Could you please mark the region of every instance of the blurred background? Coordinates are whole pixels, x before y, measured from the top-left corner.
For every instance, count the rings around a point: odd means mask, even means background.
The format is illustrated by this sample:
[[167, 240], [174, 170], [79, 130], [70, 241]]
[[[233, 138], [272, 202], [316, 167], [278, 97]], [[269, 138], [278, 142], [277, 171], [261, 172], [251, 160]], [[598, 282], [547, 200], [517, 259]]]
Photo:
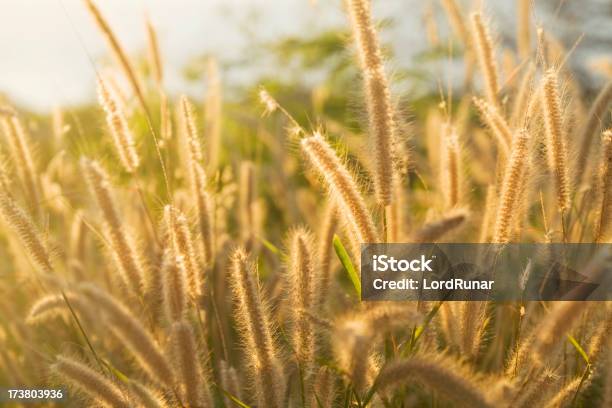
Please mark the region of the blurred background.
[[[165, 83], [171, 94], [185, 93], [200, 100], [205, 92], [205, 82], [200, 80], [206, 69], [206, 57], [215, 56], [220, 63], [225, 96], [238, 94], [263, 81], [313, 88], [353, 64], [347, 51], [348, 27], [341, 0], [103, 0], [99, 6], [126, 49], [135, 59], [142, 70], [146, 70], [146, 47], [145, 14], [149, 16], [157, 30], [165, 68]], [[0, 0], [0, 93], [22, 108], [42, 113], [56, 106], [78, 105], [95, 101], [95, 69], [104, 69], [110, 61], [106, 46], [85, 8], [81, 0]], [[449, 61], [449, 31], [444, 12], [438, 0], [375, 0], [373, 6], [375, 19], [380, 23], [396, 87], [407, 91], [407, 95], [416, 98], [420, 94], [437, 92], [438, 83], [460, 86], [462, 77], [454, 65], [462, 65], [459, 46], [452, 50], [457, 62]], [[533, 21], [555, 36], [569, 50], [578, 42], [568, 61], [577, 79], [587, 91], [599, 86], [612, 69], [612, 0], [535, 0]], [[498, 34], [499, 52], [503, 53], [504, 46], [512, 46], [515, 38], [516, 1], [484, 1], [484, 10], [496, 17], [492, 24]], [[482, 1], [466, 0], [461, 2], [465, 11], [478, 6]], [[447, 78], [448, 72], [453, 72], [455, 77]]]

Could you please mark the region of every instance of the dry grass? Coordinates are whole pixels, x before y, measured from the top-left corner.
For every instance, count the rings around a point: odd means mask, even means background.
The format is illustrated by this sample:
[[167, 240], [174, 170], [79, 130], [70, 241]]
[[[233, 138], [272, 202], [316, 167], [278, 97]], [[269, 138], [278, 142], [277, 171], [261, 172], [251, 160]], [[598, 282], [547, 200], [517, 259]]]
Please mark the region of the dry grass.
[[[260, 87], [255, 107], [223, 90], [223, 65], [212, 59], [206, 60], [206, 93], [200, 101], [170, 95], [165, 88], [163, 59], [154, 26], [146, 19], [149, 77], [134, 64], [92, 0], [84, 1], [131, 91], [124, 94], [108, 77], [98, 83], [101, 109], [57, 111], [34, 127], [27, 115], [7, 106], [0, 107], [0, 241], [0, 383], [4, 387], [68, 385], [73, 406], [219, 407], [224, 406], [284, 407], [526, 406], [606, 406], [612, 399], [609, 304], [585, 302], [494, 303], [486, 302], [361, 303], [346, 270], [349, 262], [358, 268], [362, 242], [612, 242], [612, 132], [608, 128], [611, 85], [585, 98], [563, 58], [567, 52], [540, 28], [537, 50], [532, 43], [531, 1], [518, 0], [518, 50], [506, 49], [507, 63], [500, 64], [486, 14], [462, 9], [459, 1], [442, 0], [465, 62], [466, 86], [458, 97], [429, 96], [413, 116], [408, 138], [389, 74], [369, 0], [346, 2], [357, 57], [364, 93], [365, 126], [357, 131], [326, 104], [329, 89], [313, 91], [313, 106], [305, 99], [282, 99]], [[581, 272], [600, 273], [611, 266], [608, 255]], [[475, 76], [470, 65], [477, 60], [481, 69]], [[586, 115], [572, 113], [581, 105]], [[571, 108], [563, 90], [571, 92]], [[515, 54], [522, 64], [511, 65]]]

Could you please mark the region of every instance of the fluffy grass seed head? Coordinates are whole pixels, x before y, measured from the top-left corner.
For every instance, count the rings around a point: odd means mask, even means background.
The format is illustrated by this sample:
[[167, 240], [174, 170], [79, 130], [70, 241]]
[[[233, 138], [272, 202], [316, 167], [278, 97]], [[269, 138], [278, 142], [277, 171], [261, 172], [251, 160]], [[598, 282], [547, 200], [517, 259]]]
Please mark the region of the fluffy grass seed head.
[[473, 100], [474, 104], [477, 108], [479, 113], [486, 125], [490, 128], [501, 151], [504, 153], [505, 157], [508, 157], [513, 138], [511, 129], [503, 117], [499, 112], [496, 107], [492, 105], [488, 102], [480, 98], [474, 97]]
[[482, 14], [479, 12], [471, 13], [472, 35], [473, 41], [476, 47], [476, 53], [481, 72], [484, 80], [484, 88], [487, 101], [493, 106], [498, 107], [499, 103], [497, 95], [499, 91], [497, 62], [496, 61], [494, 43], [488, 25], [484, 22]]
[[236, 311], [236, 321], [244, 347], [248, 365], [249, 375], [255, 391], [255, 397], [258, 406], [265, 406], [279, 408], [284, 406], [284, 393], [285, 389], [283, 371], [278, 348], [273, 333], [268, 306], [262, 297], [257, 279], [257, 270], [244, 249], [238, 247], [231, 257], [229, 274]]
[[492, 401], [486, 388], [475, 379], [474, 375], [468, 372], [456, 362], [443, 355], [431, 353], [418, 353], [408, 358], [387, 364], [382, 370], [378, 377], [377, 383], [379, 387], [383, 389], [393, 385], [402, 384], [409, 380], [414, 380], [443, 395], [449, 400], [466, 407], [486, 407], [491, 408], [497, 405]]
[[455, 209], [444, 215], [439, 219], [425, 224], [420, 228], [412, 233], [410, 237], [410, 242], [429, 243], [436, 242], [446, 235], [460, 226], [467, 220], [469, 214], [467, 210], [463, 209]]
[[355, 180], [332, 148], [318, 132], [311, 136], [302, 139], [301, 144], [302, 149], [319, 174], [324, 180], [333, 198], [339, 205], [340, 215], [350, 223], [357, 232], [360, 243], [371, 243], [378, 242], [378, 234], [374, 225], [371, 215], [368, 211], [364, 200], [358, 189]]
[[186, 272], [189, 292], [191, 299], [196, 300], [201, 294], [201, 273], [189, 224], [185, 215], [177, 209], [170, 205], [164, 206], [164, 217], [166, 221], [166, 226], [171, 238], [173, 251], [176, 255], [181, 257]]
[[609, 121], [610, 115], [608, 108], [612, 102], [612, 80], [610, 80], [602, 89], [597, 96], [588, 113], [587, 120], [583, 127], [579, 140], [581, 144], [578, 154], [576, 168], [577, 176], [582, 177], [585, 166], [589, 159], [593, 140], [601, 127], [606, 121], [606, 117]]
[[198, 163], [193, 163], [192, 191], [196, 201], [197, 217], [197, 221], [200, 238], [202, 242], [202, 250], [203, 260], [206, 266], [210, 266], [213, 262], [214, 258], [214, 248], [213, 225], [214, 215], [213, 211], [214, 207], [214, 201], [207, 190], [206, 174], [202, 166]]
[[129, 127], [125, 113], [121, 109], [116, 97], [113, 93], [113, 89], [107, 86], [102, 78], [98, 78], [98, 94], [99, 102], [105, 112], [107, 124], [113, 139], [114, 145], [123, 166], [128, 173], [133, 173], [138, 167], [140, 163], [140, 159], [136, 149], [133, 135]]
[[455, 128], [450, 124], [446, 124], [443, 128], [442, 146], [443, 152], [441, 156], [441, 184], [445, 201], [445, 205], [448, 209], [456, 207], [460, 202], [462, 194], [462, 159], [461, 155], [459, 137]]
[[202, 163], [203, 159], [202, 147], [200, 141], [196, 124], [194, 107], [187, 97], [184, 94], [180, 99], [180, 106], [182, 117], [182, 121], [185, 131], [185, 135], [187, 139], [187, 145], [190, 162], [196, 161], [197, 162]]
[[313, 238], [310, 232], [304, 228], [296, 228], [289, 236], [289, 262], [287, 268], [288, 289], [289, 299], [291, 303], [293, 329], [292, 334], [293, 349], [303, 369], [308, 370], [314, 362], [315, 352], [315, 327], [310, 319], [304, 319], [299, 311], [304, 310], [317, 314], [318, 306], [318, 280], [315, 274], [315, 254], [313, 248]]
[[561, 212], [567, 211], [570, 207], [570, 190], [568, 169], [566, 145], [560, 106], [561, 102], [558, 90], [558, 76], [557, 71], [551, 68], [546, 73], [543, 79], [542, 88], [542, 99], [547, 139], [547, 144], [548, 160], [552, 170], [557, 192], [557, 201], [558, 207]]
[[110, 238], [110, 242], [111, 250], [118, 264], [124, 284], [136, 294], [140, 294], [143, 282], [143, 279], [146, 274], [144, 270], [144, 266], [126, 229], [120, 217], [115, 204], [115, 200], [112, 194], [108, 175], [98, 163], [83, 156], [80, 162], [91, 191], [102, 213]]
[[201, 367], [195, 334], [190, 324], [185, 320], [181, 320], [173, 323], [171, 329], [172, 355], [177, 374], [177, 378], [180, 378], [180, 384], [182, 399], [189, 407], [200, 407], [205, 408], [214, 406], [208, 385]]
[[527, 130], [520, 130], [514, 141], [509, 159], [506, 165], [497, 210], [494, 227], [493, 238], [494, 243], [505, 243], [509, 242], [512, 231], [512, 222], [517, 206], [517, 202], [518, 192], [522, 182], [523, 170], [526, 164], [526, 154], [528, 150], [528, 144], [529, 134]]
[[279, 107], [278, 103], [269, 93], [264, 87], [261, 87], [258, 93], [260, 103], [264, 106], [264, 117], [276, 111]]
[[144, 111], [148, 111], [146, 102], [144, 89], [128, 57], [108, 23], [98, 8], [93, 0], [84, 0], [86, 6], [88, 10], [106, 41], [114, 57], [121, 68], [140, 104]]
[[612, 129], [608, 129], [602, 133], [602, 160], [599, 178], [599, 187], [601, 198], [601, 206], [599, 210], [599, 218], [597, 221], [595, 238], [595, 242], [604, 242], [610, 236], [612, 228]]
[[13, 165], [14, 165], [18, 173], [19, 178], [30, 202], [31, 212], [36, 214], [39, 209], [41, 189], [39, 177], [34, 160], [33, 149], [26, 130], [17, 113], [11, 108], [14, 113], [6, 117], [0, 117], [0, 121], [9, 146]]
[[50, 253], [45, 245], [42, 237], [32, 220], [24, 210], [18, 206], [16, 202], [6, 190], [4, 186], [0, 186], [0, 213], [5, 221], [18, 237], [29, 255], [41, 271], [48, 273], [53, 272]]
[[[42, 297], [32, 304], [26, 318], [26, 322], [29, 324], [37, 324], [48, 321], [51, 318], [59, 315], [66, 314], [69, 310], [66, 300], [62, 294], [50, 294]], [[65, 294], [72, 308], [76, 309], [76, 311], [82, 314], [86, 314], [88, 317], [92, 316], [91, 309], [84, 299], [75, 292], [66, 292]]]
[[163, 394], [157, 390], [152, 389], [137, 381], [133, 380], [129, 380], [128, 386], [132, 400], [134, 400], [140, 403], [145, 407], [152, 408], [171, 408], [167, 401]]
[[348, 9], [361, 65], [363, 75], [369, 126], [369, 134], [374, 155], [374, 185], [377, 202], [382, 205], [390, 205], [392, 200], [392, 186], [395, 176], [393, 163], [396, 132], [396, 127], [388, 82], [384, 69], [381, 51], [376, 31], [371, 21], [370, 2], [366, 0], [348, 0]]
[[[219, 364], [219, 375], [223, 388], [231, 395], [236, 398], [242, 400], [241, 395], [242, 396], [240, 380], [236, 368], [232, 366], [225, 360], [221, 360]], [[229, 406], [233, 403], [231, 399], [226, 395], [224, 395], [224, 400], [226, 405]]]
[[114, 330], [119, 334], [117, 338], [124, 344], [150, 378], [165, 386], [170, 387], [174, 384], [174, 377], [166, 355], [164, 355], [152, 335], [144, 326], [140, 320], [122, 303], [113, 296], [99, 289], [91, 284], [82, 284], [79, 289], [85, 296], [95, 303], [109, 320]]
[[95, 371], [86, 364], [70, 357], [58, 356], [55, 362], [51, 366], [51, 371], [60, 378], [62, 382], [66, 381], [73, 385], [88, 396], [97, 405], [108, 408], [129, 408], [130, 406], [126, 393], [107, 378]]
[[166, 318], [168, 322], [173, 322], [181, 320], [187, 310], [188, 298], [186, 273], [182, 256], [174, 256], [173, 251], [167, 250], [163, 253], [161, 270], [162, 278], [162, 282], [163, 302]]

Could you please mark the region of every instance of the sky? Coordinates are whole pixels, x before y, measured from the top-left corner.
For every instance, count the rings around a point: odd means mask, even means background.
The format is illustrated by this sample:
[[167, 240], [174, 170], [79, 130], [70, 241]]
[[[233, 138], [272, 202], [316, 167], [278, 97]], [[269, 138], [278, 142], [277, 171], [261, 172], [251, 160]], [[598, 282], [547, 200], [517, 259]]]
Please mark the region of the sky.
[[[200, 95], [204, 90], [185, 82], [181, 72], [189, 60], [198, 55], [213, 54], [221, 61], [239, 59], [251, 43], [253, 37], [264, 41], [288, 35], [306, 35], [325, 28], [347, 26], [347, 20], [342, 11], [341, 0], [98, 0], [97, 4], [129, 54], [145, 53], [146, 47], [144, 17], [147, 12], [157, 30], [167, 76], [166, 85], [171, 93], [185, 92]], [[46, 111], [57, 105], [78, 104], [94, 99], [95, 70], [108, 56], [106, 45], [81, 0], [0, 0], [0, 93], [4, 93], [15, 103], [33, 110]], [[427, 43], [422, 23], [424, 5], [438, 3], [425, 0], [375, 0], [374, 14], [377, 21], [391, 16], [397, 20], [392, 28], [383, 32], [383, 39], [392, 44], [396, 57], [394, 64], [403, 65], [409, 64], [411, 56], [422, 50]], [[567, 1], [573, 23], [556, 24], [552, 18], [539, 9], [536, 13], [536, 19], [552, 30], [564, 30], [570, 43], [585, 31], [581, 47], [593, 37], [601, 36], [612, 45], [612, 24], [592, 12], [580, 21], [580, 8]], [[515, 1], [488, 1], [486, 8], [495, 18], [495, 27], [506, 36], [513, 36]], [[246, 63], [244, 69], [223, 80], [234, 83], [249, 80], [250, 65], [267, 65], [265, 60], [254, 64]], [[436, 17], [442, 36], [446, 33], [447, 24], [441, 10], [437, 6]], [[582, 47], [573, 57], [575, 61], [585, 60]], [[606, 0], [590, 0], [591, 3], [605, 5]]]
[[[249, 27], [261, 38], [297, 32], [306, 29], [313, 30], [341, 23], [342, 18], [339, 3], [334, 6], [336, 13], [325, 13], [324, 17], [305, 0], [106, 0], [96, 2], [129, 54], [146, 52], [146, 37], [144, 27], [144, 15], [148, 13], [157, 31], [168, 78], [167, 86], [174, 91], [188, 90], [187, 84], [182, 81], [181, 70], [193, 56], [205, 54], [218, 55], [220, 59], [235, 57], [248, 43], [243, 28], [252, 15], [258, 15], [257, 27]], [[56, 104], [74, 104], [90, 100], [94, 95], [95, 67], [108, 56], [106, 45], [80, 0], [0, 0], [0, 92], [4, 92], [14, 101], [37, 110], [49, 109]], [[274, 10], [274, 16], [265, 15], [261, 10]]]

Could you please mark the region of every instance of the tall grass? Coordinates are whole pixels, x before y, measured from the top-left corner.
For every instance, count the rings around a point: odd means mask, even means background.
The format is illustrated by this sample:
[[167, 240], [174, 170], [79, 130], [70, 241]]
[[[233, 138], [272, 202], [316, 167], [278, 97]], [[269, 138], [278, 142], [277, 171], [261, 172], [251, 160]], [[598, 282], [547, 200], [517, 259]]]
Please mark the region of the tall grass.
[[[571, 57], [544, 27], [534, 28], [532, 2], [516, 0], [517, 39], [495, 43], [490, 17], [458, 0], [440, 1], [459, 47], [435, 30], [435, 2], [427, 14], [434, 54], [463, 60], [463, 64], [449, 64], [453, 74], [463, 69], [465, 83], [446, 89], [441, 79], [425, 76], [438, 91], [422, 97], [404, 91], [417, 79], [385, 65], [394, 59], [385, 46], [385, 25], [378, 24], [378, 5], [366, 0], [346, 1], [347, 24], [343, 33], [308, 42], [305, 64], [339, 63], [315, 90], [273, 78], [247, 92], [224, 88], [232, 78], [225, 61], [208, 56], [198, 62], [205, 83], [190, 90], [191, 97], [174, 95], [166, 86], [172, 76], [164, 65], [163, 40], [147, 16], [142, 36], [147, 38], [147, 59], [131, 59], [93, 0], [83, 1], [125, 80], [114, 83], [112, 71], [96, 66], [100, 107], [62, 107], [43, 117], [12, 108], [2, 100], [0, 152], [0, 374], [0, 384], [17, 387], [68, 386], [72, 406], [246, 407], [608, 406], [612, 398], [609, 331], [612, 320], [609, 302], [431, 302], [381, 303], [359, 302], [361, 244], [395, 242], [518, 243], [599, 242], [601, 253], [577, 273], [595, 278], [610, 270], [609, 242], [612, 237], [610, 83], [594, 90], [585, 90], [564, 59]], [[279, 46], [301, 55], [298, 38]], [[365, 106], [363, 121], [353, 115], [355, 106]], [[353, 47], [358, 59], [347, 58], [343, 46]], [[360, 79], [363, 93], [347, 92]], [[299, 68], [278, 64], [278, 72]]]

